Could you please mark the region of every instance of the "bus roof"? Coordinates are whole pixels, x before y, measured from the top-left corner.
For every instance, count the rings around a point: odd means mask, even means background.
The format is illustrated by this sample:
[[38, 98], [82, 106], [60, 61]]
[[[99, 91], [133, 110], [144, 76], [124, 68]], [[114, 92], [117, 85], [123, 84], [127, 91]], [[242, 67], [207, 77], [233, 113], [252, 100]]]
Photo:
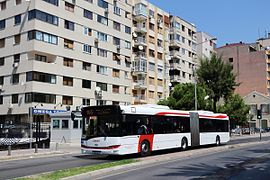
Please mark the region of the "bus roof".
[[210, 111], [205, 111], [201, 110], [197, 111], [191, 111], [175, 110], [171, 110], [168, 106], [156, 105], [150, 104], [147, 104], [143, 105], [127, 105], [122, 106], [121, 104], [120, 108], [124, 114], [140, 114], [159, 115], [178, 116], [190, 116], [190, 113], [198, 113], [200, 118], [211, 118], [224, 119], [228, 119], [228, 116], [225, 114], [218, 113], [214, 113]]

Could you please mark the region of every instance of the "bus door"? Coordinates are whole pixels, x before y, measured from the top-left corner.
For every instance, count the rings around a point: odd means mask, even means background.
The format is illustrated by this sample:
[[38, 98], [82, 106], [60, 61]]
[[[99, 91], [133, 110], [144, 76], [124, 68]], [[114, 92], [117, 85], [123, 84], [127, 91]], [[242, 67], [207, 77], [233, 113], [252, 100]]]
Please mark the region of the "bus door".
[[191, 140], [191, 146], [193, 147], [195, 146], [199, 146], [200, 144], [200, 140], [199, 125], [199, 117], [198, 113], [194, 112], [190, 112], [190, 124]]

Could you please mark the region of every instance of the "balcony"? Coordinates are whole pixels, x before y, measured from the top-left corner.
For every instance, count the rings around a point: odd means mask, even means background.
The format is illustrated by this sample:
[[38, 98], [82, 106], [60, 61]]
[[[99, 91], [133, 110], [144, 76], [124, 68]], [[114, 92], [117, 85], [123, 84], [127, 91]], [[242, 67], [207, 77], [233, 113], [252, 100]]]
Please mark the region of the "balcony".
[[146, 98], [146, 96], [144, 95], [135, 95], [134, 98], [134, 104], [143, 104], [147, 103]]
[[134, 20], [141, 21], [146, 21], [148, 17], [147, 14], [147, 10], [146, 5], [145, 5], [141, 3], [137, 4], [135, 4], [133, 13], [134, 15]]
[[134, 41], [134, 45], [137, 46], [141, 46], [139, 45], [146, 46], [147, 46], [146, 42], [146, 38], [142, 37], [137, 37]]
[[170, 40], [170, 45], [171, 47], [175, 47], [180, 48], [181, 46], [181, 42], [179, 40], [173, 39], [175, 40]]
[[138, 23], [134, 30], [136, 32], [143, 33], [147, 33], [147, 30], [145, 24], [141, 23]]
[[182, 58], [181, 57], [180, 52], [176, 50], [172, 50], [171, 52], [170, 50], [170, 54], [171, 58], [178, 59]]
[[177, 70], [181, 70], [181, 65], [178, 63], [171, 63], [170, 66], [171, 71], [173, 69]]
[[180, 75], [172, 75], [174, 76], [170, 76], [170, 81], [173, 82], [181, 82], [181, 78]]
[[147, 87], [146, 81], [144, 80], [138, 80], [134, 82], [134, 89], [146, 89]]

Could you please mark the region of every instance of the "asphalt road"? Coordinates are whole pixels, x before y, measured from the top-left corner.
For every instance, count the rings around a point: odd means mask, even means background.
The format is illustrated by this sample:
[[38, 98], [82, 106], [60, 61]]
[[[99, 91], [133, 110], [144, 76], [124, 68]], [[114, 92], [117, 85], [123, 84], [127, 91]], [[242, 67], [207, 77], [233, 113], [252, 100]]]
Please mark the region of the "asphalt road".
[[[87, 156], [78, 154], [76, 155], [66, 155], [51, 157], [44, 157], [36, 159], [20, 160], [8, 161], [0, 163], [0, 179], [7, 179], [25, 176], [46, 172], [76, 167], [85, 166], [103, 163], [105, 162], [116, 161], [114, 158], [109, 158], [99, 157]], [[233, 140], [228, 143], [230, 144], [237, 144], [247, 142], [259, 141], [257, 137], [256, 138], [242, 139]], [[152, 156], [158, 156], [161, 154], [179, 151], [177, 150], [172, 150], [170, 151], [155, 152]], [[270, 140], [270, 137], [263, 137], [263, 140]], [[128, 156], [127, 158], [133, 158], [137, 156]], [[202, 148], [207, 148], [206, 146]]]
[[128, 179], [129, 180], [147, 179], [148, 180], [169, 180], [200, 179], [217, 179], [248, 180], [252, 179], [269, 180], [270, 172], [270, 144], [257, 144], [259, 145], [243, 148], [231, 149], [227, 151], [213, 153], [209, 152], [209, 154], [205, 155], [195, 155], [191, 157], [183, 158], [175, 160], [169, 162], [157, 163], [140, 167], [136, 169], [132, 169], [124, 171], [120, 171], [113, 175], [103, 175], [103, 177], [94, 177], [94, 179], [124, 180]]

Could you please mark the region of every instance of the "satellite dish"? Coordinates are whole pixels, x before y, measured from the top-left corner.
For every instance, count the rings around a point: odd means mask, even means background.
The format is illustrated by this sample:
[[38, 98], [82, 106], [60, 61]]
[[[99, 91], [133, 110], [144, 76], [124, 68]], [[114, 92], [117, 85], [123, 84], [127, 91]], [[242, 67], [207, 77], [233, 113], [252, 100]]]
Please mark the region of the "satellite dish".
[[172, 85], [172, 83], [168, 83], [168, 86], [171, 87]]
[[141, 46], [138, 46], [139, 51], [140, 50], [143, 50], [143, 46], [139, 45]]
[[100, 87], [96, 87], [95, 89], [97, 92], [101, 91], [101, 88]]
[[137, 35], [134, 31], [133, 36], [135, 38], [137, 38]]

